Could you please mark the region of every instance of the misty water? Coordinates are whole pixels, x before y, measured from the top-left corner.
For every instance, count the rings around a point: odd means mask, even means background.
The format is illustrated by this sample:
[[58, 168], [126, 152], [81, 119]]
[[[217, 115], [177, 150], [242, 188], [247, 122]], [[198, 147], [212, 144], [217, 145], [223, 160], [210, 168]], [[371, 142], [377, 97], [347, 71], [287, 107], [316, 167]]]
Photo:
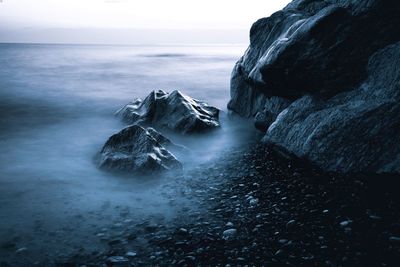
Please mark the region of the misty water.
[[[0, 140], [1, 144], [0, 165], [0, 236], [4, 246], [15, 244], [15, 249], [25, 247], [29, 250], [51, 255], [68, 254], [82, 247], [90, 249], [98, 238], [97, 234], [102, 228], [136, 220], [161, 217], [165, 220], [176, 217], [186, 199], [178, 195], [185, 183], [164, 175], [123, 177], [99, 170], [93, 159], [109, 136], [127, 126], [112, 114], [135, 97], [145, 97], [151, 90], [160, 89], [167, 91], [177, 89], [195, 98], [203, 100], [223, 110], [221, 115], [222, 129], [209, 135], [192, 137], [170, 136], [175, 142], [188, 146], [192, 151], [191, 156], [182, 158], [186, 172], [218, 160], [219, 156], [248, 139], [249, 133], [244, 123], [227, 118], [226, 105], [229, 99], [229, 81], [231, 70], [235, 62], [244, 51], [245, 46], [109, 46], [0, 44]], [[0, 255], [8, 255], [9, 251], [3, 249]]]

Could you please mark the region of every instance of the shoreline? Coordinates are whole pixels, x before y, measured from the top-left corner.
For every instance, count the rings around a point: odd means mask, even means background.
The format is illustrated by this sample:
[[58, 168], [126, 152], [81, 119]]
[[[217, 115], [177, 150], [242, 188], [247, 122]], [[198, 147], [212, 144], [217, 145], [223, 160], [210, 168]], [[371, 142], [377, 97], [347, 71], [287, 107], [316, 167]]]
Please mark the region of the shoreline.
[[130, 234], [123, 233], [107, 240], [109, 249], [90, 255], [78, 254], [67, 259], [59, 260], [56, 266], [100, 266], [104, 264], [109, 266], [265, 266], [394, 266], [400, 259], [400, 200], [394, 196], [399, 180], [395, 177], [380, 187], [376, 177], [367, 179], [362, 175], [346, 175], [328, 174], [296, 161], [283, 158], [266, 145], [252, 144], [244, 148], [237, 149], [222, 158], [212, 166], [198, 168], [190, 175], [198, 177], [195, 179], [185, 178], [192, 192], [190, 198], [199, 203], [199, 210], [195, 212], [187, 210], [170, 222], [143, 223], [132, 227]]

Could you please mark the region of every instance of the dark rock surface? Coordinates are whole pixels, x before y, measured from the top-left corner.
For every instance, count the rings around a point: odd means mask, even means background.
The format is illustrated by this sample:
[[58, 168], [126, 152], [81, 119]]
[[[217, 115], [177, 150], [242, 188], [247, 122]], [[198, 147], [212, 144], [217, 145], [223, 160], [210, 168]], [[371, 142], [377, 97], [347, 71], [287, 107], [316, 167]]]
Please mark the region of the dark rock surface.
[[291, 102], [283, 98], [279, 97], [272, 97], [267, 99], [266, 100], [263, 109], [256, 114], [254, 120], [255, 118], [255, 127], [261, 131], [266, 132], [268, 128], [276, 119], [279, 114], [280, 113], [291, 104]]
[[172, 153], [167, 150], [167, 148], [175, 146], [170, 140], [151, 128], [146, 129], [138, 125], [133, 125], [125, 128], [118, 133], [110, 137], [103, 147], [100, 153], [100, 161], [99, 166], [106, 169], [124, 171], [145, 172], [162, 171], [182, 168], [181, 164]]
[[[400, 25], [400, 17], [396, 15], [400, 10], [400, 2], [387, 0], [358, 1], [354, 0], [328, 0], [324, 1], [306, 0], [295, 0], [285, 8], [268, 18], [261, 19], [254, 24], [250, 32], [250, 45], [244, 56], [240, 59], [233, 70], [231, 82], [231, 100], [228, 105], [229, 109], [245, 117], [255, 117], [256, 127], [263, 131], [268, 130], [264, 138], [266, 142], [280, 146], [292, 154], [309, 159], [326, 170], [346, 172], [400, 172], [400, 145], [398, 137], [400, 120], [399, 113], [399, 68], [400, 42], [400, 28], [394, 25]], [[275, 111], [282, 112], [277, 116], [267, 110], [270, 100], [280, 98], [282, 103], [295, 102], [286, 109], [284, 105]]]
[[177, 90], [167, 93], [161, 90], [153, 91], [143, 100], [137, 99], [128, 104], [117, 112], [126, 122], [133, 124], [138, 124], [147, 125], [165, 128], [184, 134], [189, 133], [195, 133], [202, 132], [218, 128], [220, 126], [219, 121], [219, 110], [201, 101], [192, 98], [183, 94]]
[[327, 170], [345, 172], [400, 172], [400, 67], [400, 43], [386, 48], [372, 57], [369, 66], [369, 77], [359, 88], [350, 92], [339, 94], [327, 101], [323, 101], [308, 95], [297, 100], [278, 116], [276, 120], [269, 128], [264, 138], [265, 141], [282, 147], [299, 157], [305, 157]]

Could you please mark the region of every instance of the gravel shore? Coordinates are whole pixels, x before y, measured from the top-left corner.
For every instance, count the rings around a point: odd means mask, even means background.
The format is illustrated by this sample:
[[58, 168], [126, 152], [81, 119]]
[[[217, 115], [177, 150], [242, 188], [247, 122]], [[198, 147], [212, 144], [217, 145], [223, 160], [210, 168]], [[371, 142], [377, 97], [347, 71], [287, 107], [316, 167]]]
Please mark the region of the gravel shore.
[[127, 227], [122, 231], [116, 232], [112, 238], [102, 238], [100, 233], [98, 237], [108, 244], [109, 250], [87, 255], [82, 252], [70, 258], [58, 261], [55, 265], [64, 266], [398, 266], [400, 259], [400, 214], [398, 193], [399, 177], [386, 176], [372, 177], [361, 175], [349, 175], [345, 176], [323, 173], [303, 162], [284, 158], [272, 149], [263, 145], [253, 144], [225, 155], [222, 159], [212, 165], [202, 166], [185, 175], [183, 182], [187, 183], [188, 192], [182, 192], [199, 205], [197, 210], [183, 208], [181, 214], [171, 222], [165, 223], [156, 219]]

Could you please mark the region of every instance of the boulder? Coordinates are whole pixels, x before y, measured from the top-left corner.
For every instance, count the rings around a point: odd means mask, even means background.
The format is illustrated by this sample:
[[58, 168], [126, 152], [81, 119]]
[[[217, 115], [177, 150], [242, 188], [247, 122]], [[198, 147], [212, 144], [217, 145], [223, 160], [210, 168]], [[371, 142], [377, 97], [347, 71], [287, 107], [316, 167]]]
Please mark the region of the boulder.
[[192, 98], [176, 90], [170, 93], [167, 93], [161, 90], [157, 90], [150, 93], [144, 100], [136, 99], [122, 108], [117, 112], [126, 122], [132, 124], [149, 125], [169, 129], [183, 134], [190, 133], [197, 133], [215, 129], [220, 127], [219, 120], [219, 110], [201, 101]]
[[280, 97], [270, 97], [272, 98], [267, 98], [264, 105], [264, 108], [255, 115], [255, 127], [261, 131], [266, 132], [268, 128], [275, 120], [280, 112], [281, 112], [291, 104], [292, 103], [288, 100]]
[[118, 133], [109, 138], [103, 147], [100, 153], [100, 162], [99, 167], [107, 169], [121, 171], [148, 173], [149, 172], [163, 171], [182, 168], [181, 164], [173, 154], [166, 149], [175, 146], [170, 140], [151, 128], [146, 129], [138, 125], [132, 125], [125, 128]]
[[282, 10], [275, 13], [270, 17], [261, 19], [254, 23], [250, 31], [250, 45], [246, 52], [233, 69], [231, 81], [231, 99], [228, 105], [229, 109], [243, 116], [252, 117], [263, 108], [266, 97], [278, 96], [293, 100], [300, 98], [304, 95], [311, 94], [327, 99], [341, 92], [352, 90], [367, 78], [366, 66], [370, 57], [379, 50], [400, 40], [400, 16], [397, 15], [400, 10], [400, 1], [390, 0], [295, 0]]
[[279, 114], [277, 118], [269, 128], [263, 140], [268, 143], [276, 145], [299, 157], [306, 158], [328, 171], [347, 172], [400, 173], [400, 43], [390, 46], [379, 52], [371, 58], [369, 66], [369, 77], [360, 87], [352, 91], [340, 94], [326, 101], [313, 96], [307, 95], [293, 102], [289, 107]]
[[[400, 172], [400, 144], [399, 91], [400, 26], [400, 15], [400, 2], [392, 0], [295, 0], [282, 10], [275, 13], [254, 23], [250, 31], [250, 46], [236, 64], [233, 70], [231, 80], [231, 98], [227, 109], [244, 117], [254, 118], [256, 127], [266, 133], [263, 141], [281, 148], [292, 154], [308, 159], [325, 170], [344, 172]], [[282, 105], [271, 105], [278, 99]]]

